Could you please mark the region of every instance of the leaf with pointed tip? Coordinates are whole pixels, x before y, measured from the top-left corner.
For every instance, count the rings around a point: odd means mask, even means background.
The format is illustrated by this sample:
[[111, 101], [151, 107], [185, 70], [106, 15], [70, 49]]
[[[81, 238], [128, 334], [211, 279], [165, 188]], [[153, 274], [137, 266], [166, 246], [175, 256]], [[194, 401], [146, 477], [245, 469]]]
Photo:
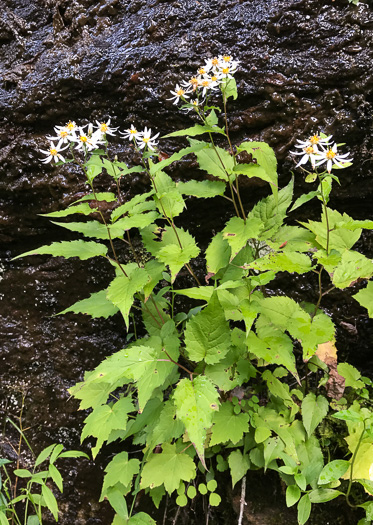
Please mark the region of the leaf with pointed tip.
[[173, 154], [169, 158], [162, 160], [162, 161], [152, 165], [150, 168], [150, 173], [152, 176], [156, 173], [174, 162], [179, 160], [183, 157], [189, 154], [194, 153], [199, 150], [204, 148], [207, 144], [204, 142], [199, 142], [198, 144], [184, 148]]
[[221, 231], [213, 238], [206, 251], [206, 265], [208, 273], [214, 275], [222, 268], [226, 267], [229, 263], [230, 259], [231, 249], [229, 244], [226, 239], [225, 240]]
[[255, 218], [248, 219], [245, 221], [238, 217], [233, 217], [228, 222], [223, 230], [222, 229], [223, 238], [227, 241], [231, 248], [231, 260], [234, 258], [250, 239], [257, 238], [262, 228], [262, 224], [260, 220]]
[[284, 271], [301, 274], [306, 273], [312, 270], [312, 266], [310, 258], [306, 255], [302, 253], [285, 251], [287, 252], [272, 252], [246, 265], [245, 268], [257, 270], [261, 272], [269, 270]]
[[126, 325], [128, 328], [129, 316], [130, 310], [134, 301], [134, 295], [138, 292], [142, 290], [149, 280], [149, 276], [144, 268], [139, 268], [135, 265], [131, 269], [127, 270], [127, 276], [121, 274], [112, 281], [107, 290], [107, 298], [117, 307], [118, 307], [122, 314]]
[[250, 467], [250, 462], [248, 454], [242, 454], [240, 450], [239, 449], [232, 451], [228, 458], [228, 462], [230, 469], [232, 480], [232, 489], [238, 481], [243, 478], [247, 471]]
[[239, 147], [237, 147], [237, 152], [244, 151], [250, 154], [256, 160], [258, 164], [265, 172], [268, 179], [271, 184], [272, 193], [277, 196], [278, 188], [277, 163], [276, 157], [274, 151], [268, 144], [264, 142], [259, 142], [253, 141], [251, 142], [245, 142], [241, 143]]
[[217, 126], [208, 126], [197, 124], [188, 128], [173, 132], [162, 137], [163, 138], [186, 136], [191, 137], [200, 135], [206, 133], [216, 133], [225, 134], [225, 131]]
[[73, 206], [72, 206], [63, 210], [52, 212], [45, 214], [40, 214], [41, 216], [50, 217], [64, 217], [69, 215], [78, 213], [79, 214], [88, 215], [97, 211], [97, 208], [91, 208], [89, 204], [87, 203], [83, 203]]
[[231, 333], [228, 320], [226, 322], [224, 311], [216, 295], [210, 301], [207, 307], [194, 316], [187, 322], [185, 330], [185, 350], [190, 360], [197, 362], [203, 361], [207, 364], [214, 364], [223, 359], [229, 350], [231, 341]]
[[316, 397], [316, 394], [310, 393], [306, 396], [305, 396], [302, 402], [302, 415], [303, 423], [309, 437], [313, 434], [314, 431], [321, 422], [326, 416], [328, 412], [329, 408], [329, 404], [327, 400], [324, 396], [320, 395]]
[[119, 482], [125, 489], [128, 492], [131, 486], [133, 477], [139, 472], [140, 466], [140, 460], [133, 458], [129, 460], [127, 452], [122, 452], [114, 456], [114, 457], [105, 468], [105, 475], [101, 494], [99, 502], [103, 500], [106, 495], [106, 492], [109, 487], [113, 487]]
[[205, 467], [204, 451], [207, 429], [211, 427], [213, 416], [219, 405], [219, 396], [217, 391], [210, 380], [204, 376], [198, 376], [191, 381], [186, 378], [181, 380], [177, 385], [174, 391], [173, 397], [177, 410], [177, 418], [182, 421], [188, 434], [189, 439], [193, 444], [201, 462]]
[[171, 219], [179, 215], [185, 209], [185, 203], [183, 198], [175, 183], [170, 176], [162, 171], [157, 171], [153, 179], [154, 185], [156, 189], [156, 194], [154, 197], [157, 207], [160, 213]]
[[110, 301], [106, 298], [107, 290], [101, 290], [101, 291], [90, 295], [90, 297], [77, 302], [55, 315], [61, 315], [69, 312], [86, 314], [92, 317], [96, 318], [100, 317], [107, 318], [113, 315], [119, 311], [117, 307]]
[[161, 454], [153, 454], [151, 458], [146, 462], [142, 471], [142, 475], [140, 485], [142, 489], [148, 487], [153, 488], [163, 484], [167, 492], [171, 495], [179, 486], [181, 481], [190, 482], [195, 476], [195, 465], [193, 460], [187, 453], [177, 453], [175, 444], [163, 443]]
[[55, 242], [48, 246], [43, 246], [37, 249], [28, 251], [13, 258], [13, 260], [30, 255], [39, 255], [48, 254], [56, 257], [61, 256], [66, 258], [77, 257], [83, 260], [98, 256], [106, 256], [107, 251], [107, 247], [102, 244], [94, 242], [88, 242], [81, 240], [77, 240], [75, 241], [69, 241]]
[[221, 181], [212, 181], [208, 180], [200, 181], [191, 180], [186, 182], [179, 182], [177, 185], [177, 189], [181, 194], [186, 195], [194, 196], [198, 198], [210, 198], [215, 197], [219, 195], [223, 195], [225, 191], [226, 187], [225, 183]]
[[363, 278], [368, 279], [373, 276], [373, 260], [369, 259], [363, 255], [355, 251], [345, 251], [342, 255], [341, 261], [337, 266], [332, 277], [333, 284], [338, 288], [345, 288], [352, 285], [356, 281]]
[[362, 306], [368, 310], [368, 314], [370, 318], [373, 318], [373, 281], [369, 281], [365, 289], [360, 290], [357, 294], [353, 295], [353, 296], [359, 303]]
[[112, 202], [117, 200], [117, 198], [115, 194], [111, 192], [99, 192], [97, 193], [92, 193], [88, 194], [74, 202], [74, 204], [84, 201], [88, 200], [101, 202], [103, 201], [108, 202]]
[[[205, 170], [208, 173], [225, 181], [228, 181], [228, 177], [231, 173], [234, 166], [234, 162], [232, 156], [225, 150], [219, 147], [208, 144], [205, 148], [200, 150], [195, 153], [201, 170]], [[200, 144], [198, 140], [189, 139], [190, 143], [194, 146]]]
[[214, 414], [211, 438], [209, 444], [210, 447], [220, 443], [225, 443], [230, 440], [234, 444], [238, 443], [243, 436], [245, 432], [248, 432], [249, 426], [249, 414], [243, 412], [236, 414], [234, 410], [234, 405], [228, 401], [221, 405], [219, 411]]

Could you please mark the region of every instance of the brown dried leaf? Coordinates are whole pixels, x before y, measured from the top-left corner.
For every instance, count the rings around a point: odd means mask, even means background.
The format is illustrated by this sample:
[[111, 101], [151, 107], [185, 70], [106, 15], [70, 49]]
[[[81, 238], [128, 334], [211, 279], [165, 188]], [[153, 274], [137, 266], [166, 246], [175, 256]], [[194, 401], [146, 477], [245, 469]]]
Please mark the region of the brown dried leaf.
[[319, 344], [316, 353], [317, 357], [327, 365], [329, 369], [329, 378], [325, 386], [327, 395], [332, 398], [339, 400], [343, 395], [345, 388], [345, 378], [338, 374], [337, 369], [337, 349], [334, 341], [330, 341], [326, 343]]

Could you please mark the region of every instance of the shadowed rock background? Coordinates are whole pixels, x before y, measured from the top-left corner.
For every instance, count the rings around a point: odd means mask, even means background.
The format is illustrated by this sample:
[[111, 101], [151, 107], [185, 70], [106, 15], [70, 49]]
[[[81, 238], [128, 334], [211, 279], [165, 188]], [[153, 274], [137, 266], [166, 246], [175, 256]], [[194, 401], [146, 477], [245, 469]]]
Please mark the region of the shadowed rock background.
[[[82, 378], [83, 371], [97, 365], [103, 358], [123, 346], [126, 335], [119, 315], [109, 320], [92, 320], [82, 316], [49, 317], [101, 288], [110, 281], [109, 269], [104, 263], [35, 257], [10, 262], [12, 256], [54, 241], [73, 237], [38, 214], [61, 209], [87, 192], [83, 174], [71, 166], [56, 167], [42, 164], [39, 149], [48, 147], [45, 136], [71, 119], [81, 123], [110, 118], [122, 131], [133, 123], [140, 129], [147, 125], [162, 135], [191, 124], [194, 117], [182, 113], [168, 99], [177, 82], [192, 75], [205, 58], [228, 52], [241, 62], [236, 76], [240, 98], [229, 104], [229, 121], [234, 143], [247, 139], [266, 141], [277, 151], [281, 187], [287, 183], [295, 163], [290, 153], [297, 138], [303, 139], [319, 130], [333, 135], [354, 156], [354, 166], [340, 173], [341, 187], [335, 189], [330, 205], [358, 219], [373, 218], [372, 147], [373, 82], [372, 78], [373, 16], [369, 0], [354, 6], [343, 0], [186, 0], [182, 1], [142, 0], [0, 0], [0, 237], [1, 241], [0, 412], [3, 427], [6, 414], [16, 420], [22, 396], [25, 392], [25, 425], [32, 426], [27, 434], [36, 450], [59, 440], [69, 448], [79, 448], [79, 433], [85, 414], [76, 413], [76, 403], [68, 400], [67, 388]], [[107, 455], [96, 464], [72, 459], [65, 470], [65, 492], [60, 501], [60, 524], [111, 524], [112, 514], [106, 503], [98, 504], [101, 471], [109, 461]], [[368, 374], [373, 371], [372, 347], [373, 327], [364, 310], [351, 298], [356, 289], [327, 296], [324, 306], [337, 317], [339, 354]], [[250, 475], [252, 502], [247, 506], [246, 523], [266, 525], [275, 521], [296, 524], [296, 514], [284, 508], [284, 495], [277, 483]], [[181, 220], [203, 244], [205, 238], [228, 217], [232, 210], [222, 210], [220, 201], [214, 198], [203, 211], [191, 200]], [[225, 509], [209, 522], [221, 525], [236, 523], [237, 491], [232, 495], [227, 479]], [[268, 189], [260, 183], [242, 181], [248, 210]], [[123, 193], [129, 197], [148, 188], [145, 177], [136, 175], [122, 182]], [[113, 137], [111, 150], [129, 164], [136, 163], [132, 149], [122, 140]], [[2, 454], [14, 459], [17, 436], [7, 423], [2, 440]], [[188, 178], [196, 170], [192, 161], [185, 161], [168, 172], [176, 178]], [[299, 280], [292, 296], [304, 293], [314, 300], [315, 282]], [[373, 236], [366, 233], [356, 248], [373, 258]], [[316, 217], [321, 208], [315, 203], [302, 207], [297, 218]], [[160, 149], [169, 154], [179, 148], [183, 141], [160, 141]], [[339, 508], [338, 523], [347, 525], [358, 520]], [[311, 189], [296, 171], [296, 193]], [[179, 523], [200, 523], [198, 514], [179, 518]], [[327, 523], [326, 518], [315, 514], [314, 523]], [[22, 455], [21, 466], [28, 466], [29, 455]], [[168, 516], [173, 518], [177, 509], [171, 506]], [[140, 508], [147, 510], [147, 503], [140, 499]], [[205, 272], [196, 261], [196, 271]]]

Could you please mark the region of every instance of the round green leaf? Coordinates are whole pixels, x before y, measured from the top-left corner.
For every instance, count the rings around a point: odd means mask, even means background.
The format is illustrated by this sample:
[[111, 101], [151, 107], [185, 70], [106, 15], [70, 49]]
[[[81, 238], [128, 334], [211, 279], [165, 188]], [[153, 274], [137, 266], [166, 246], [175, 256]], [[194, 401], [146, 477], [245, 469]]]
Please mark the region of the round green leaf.
[[211, 506], [217, 506], [219, 505], [221, 501], [221, 497], [216, 493], [212, 492], [209, 497], [209, 502]]

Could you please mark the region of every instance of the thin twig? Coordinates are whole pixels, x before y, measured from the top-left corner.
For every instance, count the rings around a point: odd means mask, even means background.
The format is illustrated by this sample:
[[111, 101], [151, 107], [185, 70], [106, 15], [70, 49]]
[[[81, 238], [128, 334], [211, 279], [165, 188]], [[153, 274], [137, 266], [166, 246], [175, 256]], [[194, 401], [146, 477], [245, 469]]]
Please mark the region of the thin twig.
[[173, 520], [172, 525], [176, 525], [176, 523], [178, 518], [179, 512], [180, 514], [181, 507], [178, 506], [177, 511]]
[[163, 518], [162, 525], [165, 525], [166, 524], [166, 520], [168, 507], [168, 501], [169, 497], [168, 496], [168, 492], [166, 495], [166, 500], [164, 513]]
[[242, 525], [244, 510], [245, 505], [247, 505], [245, 500], [246, 490], [246, 476], [244, 476], [242, 480], [241, 491], [240, 508], [240, 512], [238, 521], [238, 525]]

